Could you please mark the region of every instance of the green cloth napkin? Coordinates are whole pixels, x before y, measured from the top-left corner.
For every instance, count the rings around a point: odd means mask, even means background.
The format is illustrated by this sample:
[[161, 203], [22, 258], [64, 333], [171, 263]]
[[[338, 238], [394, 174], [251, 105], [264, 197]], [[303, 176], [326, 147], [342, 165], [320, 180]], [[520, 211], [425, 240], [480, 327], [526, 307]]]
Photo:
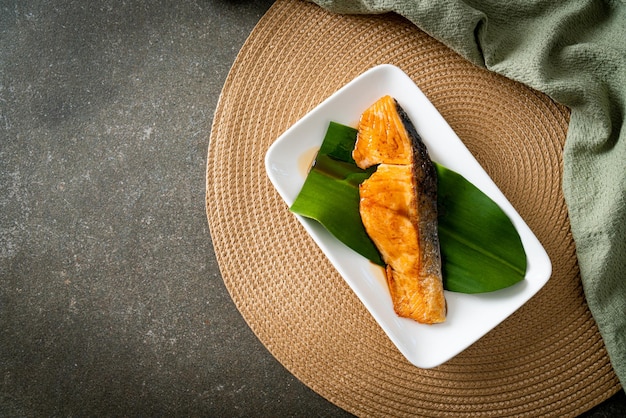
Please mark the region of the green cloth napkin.
[[626, 388], [626, 129], [624, 125], [626, 108], [626, 4], [619, 1], [581, 0], [562, 1], [544, 0], [449, 0], [445, 1], [315, 0], [318, 5], [337, 13], [398, 13], [475, 64], [532, 87], [571, 109], [571, 117], [564, 150], [563, 189], [568, 209], [586, 299], [602, 336], [614, 369], [622, 385]]

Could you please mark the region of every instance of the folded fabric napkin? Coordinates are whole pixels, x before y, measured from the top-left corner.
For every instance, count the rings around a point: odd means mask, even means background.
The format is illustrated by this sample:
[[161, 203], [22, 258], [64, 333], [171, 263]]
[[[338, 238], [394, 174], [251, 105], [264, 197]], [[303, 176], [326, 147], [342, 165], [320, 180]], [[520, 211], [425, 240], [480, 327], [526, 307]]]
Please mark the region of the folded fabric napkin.
[[425, 1], [355, 0], [313, 0], [317, 4], [335, 13], [398, 13], [475, 64], [481, 66], [547, 94], [554, 100], [570, 108], [571, 116], [564, 150], [563, 189], [569, 214], [585, 295], [591, 312], [598, 325], [614, 369], [622, 385], [626, 388], [626, 126], [626, 3], [618, 1], [583, 0], [560, 1], [540, 0], [517, 1], [513, 0], [451, 0], [444, 2]]

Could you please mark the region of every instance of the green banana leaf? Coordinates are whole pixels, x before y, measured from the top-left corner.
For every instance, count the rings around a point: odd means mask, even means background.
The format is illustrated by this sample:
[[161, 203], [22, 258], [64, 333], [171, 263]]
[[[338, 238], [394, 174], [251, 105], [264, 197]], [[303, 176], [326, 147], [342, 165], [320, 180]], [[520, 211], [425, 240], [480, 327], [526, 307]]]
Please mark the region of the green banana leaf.
[[[464, 293], [485, 293], [508, 287], [524, 279], [526, 268], [526, 255], [517, 230], [508, 217], [497, 204], [459, 174], [435, 163], [438, 176], [438, 224], [444, 284], [446, 290]], [[298, 196], [290, 208], [292, 212], [318, 221], [333, 235], [347, 246], [376, 264], [384, 266], [379, 252], [365, 231], [359, 213], [359, 196], [358, 185], [372, 174], [377, 168], [362, 170], [356, 166], [351, 154], [356, 138], [356, 129], [335, 122], [331, 122], [313, 165]]]
[[376, 264], [384, 266], [382, 259], [376, 247], [367, 234], [361, 220], [359, 212], [359, 196], [358, 185], [367, 178], [375, 171], [375, 166], [367, 170], [363, 170], [356, 166], [351, 154], [356, 138], [357, 130], [351, 127], [331, 122], [313, 165], [298, 196], [290, 208], [291, 211], [319, 222], [333, 235], [347, 246]]

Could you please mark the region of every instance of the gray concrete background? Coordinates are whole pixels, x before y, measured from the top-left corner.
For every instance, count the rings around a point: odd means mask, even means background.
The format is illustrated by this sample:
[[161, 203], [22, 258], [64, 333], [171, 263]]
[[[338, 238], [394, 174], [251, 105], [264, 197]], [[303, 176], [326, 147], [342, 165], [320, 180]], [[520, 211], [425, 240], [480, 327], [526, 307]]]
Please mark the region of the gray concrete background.
[[[226, 75], [247, 35], [273, 1], [160, 0], [156, 1], [0, 0], [0, 370], [0, 416], [349, 416], [300, 383], [273, 358], [251, 332], [232, 303], [221, 279], [211, 244], [204, 207], [206, 153], [213, 113]], [[586, 416], [626, 416], [626, 399], [622, 392]]]

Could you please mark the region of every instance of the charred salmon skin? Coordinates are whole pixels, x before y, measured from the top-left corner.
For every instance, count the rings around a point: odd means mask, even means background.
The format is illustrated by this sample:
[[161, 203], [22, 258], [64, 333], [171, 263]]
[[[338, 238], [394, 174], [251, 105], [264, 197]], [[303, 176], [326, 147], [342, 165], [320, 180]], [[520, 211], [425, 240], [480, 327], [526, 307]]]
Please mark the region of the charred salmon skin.
[[366, 231], [378, 249], [386, 266], [385, 274], [396, 314], [426, 324], [444, 323], [446, 316], [446, 302], [444, 297], [437, 223], [437, 182], [436, 171], [430, 158], [427, 149], [404, 110], [391, 96], [384, 96], [363, 113], [359, 122], [357, 140], [352, 154], [357, 165], [362, 168], [378, 165], [377, 170], [359, 186], [360, 199], [359, 210]]

